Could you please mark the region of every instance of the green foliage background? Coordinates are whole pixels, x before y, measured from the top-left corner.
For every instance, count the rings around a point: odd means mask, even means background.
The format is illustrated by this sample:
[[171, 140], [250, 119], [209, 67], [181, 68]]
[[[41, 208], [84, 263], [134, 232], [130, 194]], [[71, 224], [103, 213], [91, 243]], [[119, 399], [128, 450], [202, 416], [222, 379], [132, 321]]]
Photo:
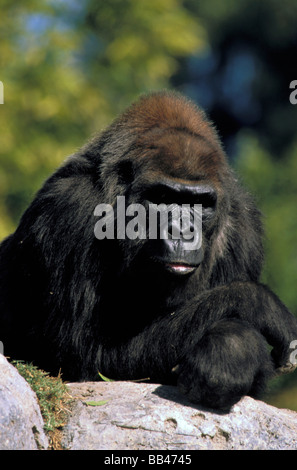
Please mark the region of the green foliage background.
[[[14, 230], [22, 213], [46, 177], [70, 154], [76, 151], [89, 137], [103, 128], [140, 93], [157, 89], [172, 88], [178, 77], [181, 89], [185, 61], [203, 54], [219, 45], [223, 51], [225, 37], [231, 26], [238, 35], [242, 26], [252, 31], [256, 19], [263, 17], [263, 29], [255, 32], [253, 41], [259, 41], [261, 53], [268, 54], [269, 48], [289, 44], [293, 37], [296, 45], [296, 0], [284, 0], [281, 5], [275, 0], [256, 2], [245, 0], [241, 2], [214, 0], [203, 2], [175, 0], [52, 0], [15, 2], [0, 0], [1, 21], [0, 38], [0, 79], [4, 85], [4, 103], [0, 108], [0, 240]], [[270, 97], [271, 105], [267, 127], [272, 136], [280, 129], [290, 135], [289, 144], [275, 156], [265, 141], [258, 136], [257, 129], [242, 129], [237, 136], [238, 151], [233, 163], [245, 183], [256, 196], [265, 215], [267, 260], [263, 280], [272, 287], [293, 312], [297, 312], [297, 219], [296, 215], [297, 191], [297, 139], [292, 108], [289, 102], [289, 82], [281, 108], [276, 106], [273, 115], [273, 99], [276, 90], [272, 72], [264, 74], [260, 66], [258, 74], [262, 73], [263, 93]], [[274, 389], [279, 397], [272, 403], [297, 409], [296, 374], [276, 382]], [[297, 71], [292, 63], [292, 80], [297, 78]]]
[[0, 237], [6, 236], [15, 226], [20, 215], [43, 180], [69, 154], [73, 152], [90, 136], [101, 129], [139, 93], [168, 86], [170, 77], [178, 67], [178, 58], [198, 51], [204, 45], [204, 34], [198, 23], [182, 5], [181, 0], [108, 0], [62, 1], [56, 0], [13, 2], [1, 0], [0, 78], [4, 85], [5, 104], [0, 108], [1, 147], [0, 154]]

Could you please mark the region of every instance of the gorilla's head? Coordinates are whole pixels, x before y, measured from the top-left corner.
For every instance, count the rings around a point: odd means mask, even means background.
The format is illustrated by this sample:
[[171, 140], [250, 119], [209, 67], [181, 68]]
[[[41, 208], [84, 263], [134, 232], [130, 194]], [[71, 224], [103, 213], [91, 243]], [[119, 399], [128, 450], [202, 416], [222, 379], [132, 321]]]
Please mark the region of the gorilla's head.
[[[158, 273], [170, 274], [176, 278], [194, 275], [206, 256], [208, 265], [211, 255], [208, 248], [214, 233], [221, 231], [219, 214], [224, 214], [228, 205], [228, 197], [223, 185], [229, 180], [229, 171], [224, 153], [215, 130], [202, 111], [179, 94], [168, 93], [156, 93], [143, 97], [133, 105], [108, 128], [98, 140], [92, 141], [91, 148], [100, 150], [101, 160], [100, 175], [105, 201], [113, 208], [114, 236], [121, 247], [126, 267], [137, 265], [140, 270], [142, 265], [148, 270]], [[123, 224], [129, 230], [123, 238]], [[219, 243], [223, 245], [223, 235]]]

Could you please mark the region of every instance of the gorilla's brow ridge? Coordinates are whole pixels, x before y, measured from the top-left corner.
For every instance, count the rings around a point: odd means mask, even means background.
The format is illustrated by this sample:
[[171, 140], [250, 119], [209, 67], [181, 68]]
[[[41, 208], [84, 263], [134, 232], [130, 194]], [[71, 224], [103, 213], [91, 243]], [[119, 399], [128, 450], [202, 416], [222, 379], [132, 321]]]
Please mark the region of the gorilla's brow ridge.
[[201, 141], [201, 140], [205, 142], [211, 147], [213, 147], [213, 145], [208, 138], [203, 135], [189, 129], [188, 127], [184, 126], [178, 126], [158, 127], [154, 126], [146, 131], [144, 134], [154, 133], [159, 134], [163, 134], [167, 132], [177, 131], [178, 132], [183, 133], [191, 137], [193, 137]]
[[201, 139], [208, 142], [208, 138], [207, 140], [205, 136], [203, 136], [203, 135], [193, 131], [188, 128], [184, 126], [185, 127], [174, 126], [176, 127], [169, 127], [168, 130], [170, 130], [172, 129], [178, 132], [181, 132], [191, 136], [192, 137], [198, 138], [200, 141]]

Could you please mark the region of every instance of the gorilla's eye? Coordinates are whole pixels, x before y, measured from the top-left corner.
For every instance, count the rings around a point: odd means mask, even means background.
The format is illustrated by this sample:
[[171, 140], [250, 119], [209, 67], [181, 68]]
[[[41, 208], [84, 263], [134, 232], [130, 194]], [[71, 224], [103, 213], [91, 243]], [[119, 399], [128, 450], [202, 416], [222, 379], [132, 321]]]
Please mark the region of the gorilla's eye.
[[202, 205], [202, 209], [203, 219], [208, 219], [212, 216], [214, 215], [216, 207], [217, 197], [215, 192], [213, 191], [207, 191], [205, 192], [200, 194], [198, 199], [198, 203]]
[[180, 203], [179, 198], [177, 194], [172, 188], [168, 188], [167, 186], [161, 184], [159, 185], [154, 185], [150, 188], [145, 191], [144, 194], [144, 199], [151, 203], [159, 205], [157, 204], [164, 204], [169, 205], [175, 203], [175, 204], [179, 204]]
[[217, 199], [217, 195], [214, 189], [208, 185], [192, 185], [178, 184], [174, 183], [171, 185], [167, 183], [166, 184], [160, 183], [148, 188], [144, 193], [144, 199], [151, 203], [158, 204], [164, 204], [169, 205], [174, 203], [179, 205], [186, 204], [194, 205], [195, 204], [200, 204], [203, 206], [203, 210], [207, 210], [209, 214], [215, 210]]
[[127, 160], [126, 161], [122, 161], [118, 163], [117, 167], [117, 171], [119, 182], [123, 184], [131, 184], [131, 183], [134, 179], [135, 174], [134, 169], [133, 163], [131, 161]]

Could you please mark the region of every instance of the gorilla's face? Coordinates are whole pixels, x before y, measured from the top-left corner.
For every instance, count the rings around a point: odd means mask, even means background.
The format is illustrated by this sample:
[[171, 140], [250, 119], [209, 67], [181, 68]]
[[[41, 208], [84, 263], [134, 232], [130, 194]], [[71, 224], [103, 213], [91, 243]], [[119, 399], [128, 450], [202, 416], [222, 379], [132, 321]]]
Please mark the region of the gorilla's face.
[[221, 184], [217, 174], [223, 175], [225, 162], [220, 149], [205, 136], [192, 133], [185, 129], [163, 129], [155, 128], [139, 136], [133, 150], [122, 159], [119, 166], [120, 181], [125, 183], [125, 206], [121, 210], [131, 209], [129, 213], [130, 219], [126, 217], [126, 224], [131, 223], [131, 219], [142, 206], [146, 210], [133, 222], [137, 232], [141, 224], [143, 237], [127, 238], [120, 241], [127, 263], [138, 263], [154, 270], [169, 273], [177, 277], [191, 275], [197, 270], [204, 258], [205, 244], [211, 235], [217, 219], [217, 209], [221, 199]]

